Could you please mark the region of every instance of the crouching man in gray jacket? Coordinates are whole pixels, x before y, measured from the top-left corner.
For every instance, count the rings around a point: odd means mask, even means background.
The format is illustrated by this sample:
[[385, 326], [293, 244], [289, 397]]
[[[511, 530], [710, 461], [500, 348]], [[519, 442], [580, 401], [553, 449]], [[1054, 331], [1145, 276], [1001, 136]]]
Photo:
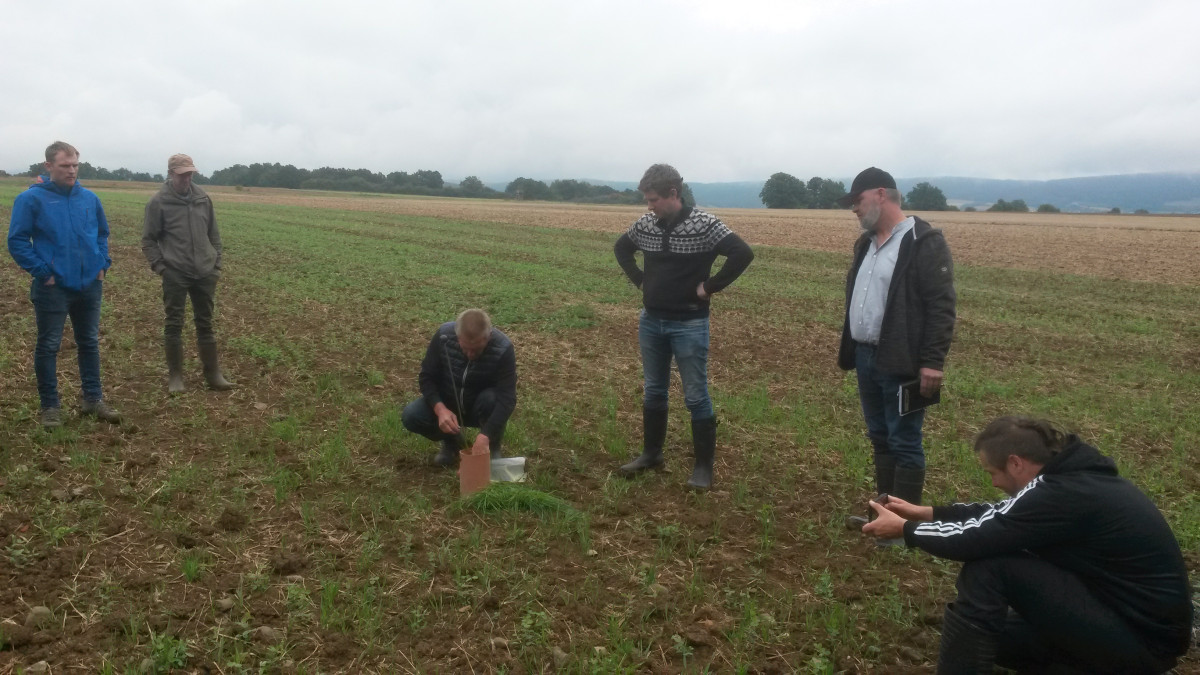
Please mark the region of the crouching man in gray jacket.
[[168, 180], [146, 205], [142, 243], [143, 251], [153, 271], [162, 277], [165, 312], [164, 346], [168, 368], [168, 390], [172, 395], [184, 392], [182, 334], [187, 297], [191, 297], [198, 348], [207, 385], [210, 389], [222, 391], [234, 387], [221, 373], [212, 321], [216, 285], [220, 275], [222, 247], [211, 200], [204, 190], [191, 182], [196, 169], [189, 155], [177, 154], [168, 159]]

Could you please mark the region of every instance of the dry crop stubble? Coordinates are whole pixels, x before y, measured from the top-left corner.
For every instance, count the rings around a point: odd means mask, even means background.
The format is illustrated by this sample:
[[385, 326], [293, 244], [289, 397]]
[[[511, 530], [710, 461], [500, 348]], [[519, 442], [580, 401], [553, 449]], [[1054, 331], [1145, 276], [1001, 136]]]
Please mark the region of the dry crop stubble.
[[[1117, 279], [1192, 285], [1200, 281], [1200, 216], [959, 212], [913, 212], [945, 231], [957, 263], [1061, 272]], [[249, 192], [213, 187], [222, 199], [425, 216], [453, 219], [608, 232], [623, 232], [645, 210], [639, 207], [490, 200], [415, 198], [378, 195], [343, 196], [334, 194], [256, 188]], [[837, 210], [783, 210], [712, 208], [714, 212], [750, 243], [833, 252], [848, 252], [858, 234], [857, 222], [850, 212]]]
[[[981, 212], [912, 212], [944, 231], [957, 263], [984, 266], [1071, 273], [1106, 278], [1188, 285], [1200, 284], [1200, 215], [1150, 215], [1003, 213]], [[357, 211], [617, 233], [623, 231], [645, 211], [642, 207], [478, 199], [417, 198], [406, 196], [303, 191], [272, 188], [240, 189], [211, 185], [207, 189], [222, 201], [270, 204]], [[840, 253], [849, 251], [858, 233], [857, 221], [848, 210], [785, 210], [710, 208], [750, 243]], [[137, 191], [146, 189], [119, 183], [99, 183], [98, 187]]]

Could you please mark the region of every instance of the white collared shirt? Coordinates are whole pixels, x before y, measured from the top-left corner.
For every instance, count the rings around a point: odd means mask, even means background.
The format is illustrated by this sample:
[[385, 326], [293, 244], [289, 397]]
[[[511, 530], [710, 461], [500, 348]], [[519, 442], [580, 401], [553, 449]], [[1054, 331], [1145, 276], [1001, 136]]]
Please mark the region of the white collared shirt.
[[881, 246], [877, 246], [873, 236], [857, 273], [849, 309], [850, 332], [853, 341], [878, 345], [890, 285], [899, 253], [900, 243], [905, 235], [915, 226], [915, 218], [910, 216], [894, 227], [889, 237]]

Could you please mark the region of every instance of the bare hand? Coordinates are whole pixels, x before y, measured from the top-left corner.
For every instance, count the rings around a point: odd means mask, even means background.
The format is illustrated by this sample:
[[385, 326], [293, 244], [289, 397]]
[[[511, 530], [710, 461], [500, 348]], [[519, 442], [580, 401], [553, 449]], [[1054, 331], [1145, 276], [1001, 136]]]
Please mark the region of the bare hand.
[[97, 276], [97, 280], [104, 280], [105, 276], [105, 271], [101, 270]]
[[450, 434], [457, 434], [460, 430], [459, 424], [457, 418], [454, 413], [442, 403], [438, 403], [435, 407], [434, 411], [438, 419], [438, 427], [443, 433]]
[[50, 276], [44, 284], [46, 286], [53, 286], [55, 285], [55, 281], [53, 276]]
[[886, 507], [873, 500], [868, 503], [870, 508], [876, 513], [876, 519], [863, 526], [862, 533], [885, 539], [897, 539], [903, 537], [905, 520], [902, 516], [889, 510], [891, 506], [890, 502]]
[[490, 453], [490, 442], [487, 436], [481, 433], [477, 435], [477, 436], [472, 448], [472, 454]]
[[922, 368], [919, 370], [920, 380], [920, 392], [923, 397], [928, 398], [933, 397], [941, 386], [943, 379], [943, 371], [930, 368]]
[[932, 520], [932, 506], [927, 506], [915, 505], [908, 502], [893, 495], [889, 495], [887, 503], [884, 505], [887, 510], [898, 515], [906, 520], [910, 520], [923, 522]]
[[705, 291], [705, 290], [703, 281], [697, 286], [697, 297], [702, 300], [707, 300], [712, 296]]

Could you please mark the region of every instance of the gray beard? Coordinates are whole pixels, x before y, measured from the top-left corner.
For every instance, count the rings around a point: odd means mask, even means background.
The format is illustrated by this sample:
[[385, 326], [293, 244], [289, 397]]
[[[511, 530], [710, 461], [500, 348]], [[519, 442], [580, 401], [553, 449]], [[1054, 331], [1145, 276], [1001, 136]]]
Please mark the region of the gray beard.
[[866, 232], [872, 233], [876, 232], [879, 219], [882, 211], [878, 209], [874, 209], [866, 214], [866, 216], [859, 219], [861, 228]]

